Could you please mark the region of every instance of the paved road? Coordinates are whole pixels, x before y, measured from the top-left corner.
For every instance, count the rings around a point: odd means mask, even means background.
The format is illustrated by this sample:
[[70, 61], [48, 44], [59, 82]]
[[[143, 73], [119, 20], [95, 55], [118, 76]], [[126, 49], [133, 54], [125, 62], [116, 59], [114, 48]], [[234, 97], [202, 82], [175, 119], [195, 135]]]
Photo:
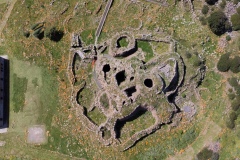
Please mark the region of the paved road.
[[108, 0], [107, 4], [104, 11], [103, 15], [99, 24], [95, 35], [97, 36], [95, 37], [99, 37], [102, 30], [104, 24], [107, 16], [110, 8], [113, 1], [114, 0]]

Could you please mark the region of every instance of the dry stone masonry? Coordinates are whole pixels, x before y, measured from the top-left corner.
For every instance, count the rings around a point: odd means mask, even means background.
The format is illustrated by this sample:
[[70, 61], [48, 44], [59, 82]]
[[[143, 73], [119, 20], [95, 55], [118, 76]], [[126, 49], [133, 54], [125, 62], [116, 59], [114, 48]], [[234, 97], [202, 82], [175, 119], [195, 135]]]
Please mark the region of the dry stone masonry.
[[[71, 99], [73, 107], [75, 108], [80, 121], [90, 130], [95, 133], [99, 140], [105, 145], [110, 145], [118, 147], [123, 151], [128, 149], [134, 145], [139, 140], [160, 129], [163, 125], [167, 125], [173, 122], [173, 117], [178, 114], [181, 110], [175, 102], [175, 98], [183, 84], [185, 73], [185, 65], [181, 56], [175, 52], [176, 48], [175, 41], [168, 36], [162, 38], [157, 34], [142, 34], [134, 32], [124, 32], [116, 34], [113, 38], [102, 44], [95, 46], [82, 46], [81, 38], [78, 34], [74, 34], [72, 38], [70, 60], [68, 70], [69, 79], [72, 84], [73, 89]], [[127, 138], [122, 138], [122, 129], [125, 124], [138, 118], [146, 113], [150, 113], [154, 122], [141, 131], [137, 131]], [[144, 41], [150, 43], [168, 43], [170, 47], [168, 52], [164, 53], [156, 53], [154, 50], [154, 57], [145, 62], [146, 53], [137, 45], [137, 41]], [[106, 120], [98, 124], [87, 115], [97, 108]], [[86, 66], [90, 66], [90, 70], [87, 78], [79, 80], [78, 70]], [[88, 106], [84, 102], [84, 93], [88, 90], [92, 96], [88, 97]], [[128, 43], [125, 47], [119, 45], [119, 40], [125, 38]], [[189, 107], [185, 107], [184, 109], [188, 113]]]

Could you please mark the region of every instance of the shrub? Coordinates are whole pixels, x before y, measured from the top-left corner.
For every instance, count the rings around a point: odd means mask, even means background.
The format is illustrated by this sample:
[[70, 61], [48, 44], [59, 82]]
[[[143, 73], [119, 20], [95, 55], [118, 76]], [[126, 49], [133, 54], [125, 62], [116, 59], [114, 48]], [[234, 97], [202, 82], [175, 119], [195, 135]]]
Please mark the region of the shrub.
[[222, 0], [221, 4], [220, 2], [220, 6], [223, 10], [224, 9], [226, 5], [226, 1], [224, 0]]
[[238, 73], [240, 70], [240, 57], [239, 56], [235, 56], [234, 59], [231, 60], [230, 66], [230, 70], [234, 73]]
[[231, 121], [235, 121], [237, 119], [237, 115], [234, 111], [230, 113], [229, 117]]
[[226, 38], [227, 41], [230, 41], [231, 40], [231, 36], [229, 35], [227, 35]]
[[196, 67], [197, 67], [201, 66], [202, 62], [200, 59], [196, 58], [195, 59], [193, 63], [193, 66]]
[[197, 155], [198, 160], [204, 160], [211, 159], [211, 158], [213, 155], [213, 151], [212, 151], [205, 147], [206, 148], [202, 148], [204, 149], [200, 151]]
[[230, 64], [229, 53], [225, 53], [227, 54], [223, 54], [220, 58], [217, 64], [217, 69], [222, 72], [227, 72], [229, 70], [230, 66]]
[[186, 58], [188, 58], [188, 59], [192, 57], [191, 53], [187, 51], [185, 54]]
[[236, 99], [232, 102], [231, 107], [234, 111], [237, 111], [239, 109], [240, 105], [240, 99], [238, 98]]
[[235, 77], [231, 77], [233, 78], [229, 78], [228, 81], [231, 86], [235, 88], [239, 85], [238, 82], [237, 78]]
[[236, 97], [234, 93], [230, 93], [229, 95], [228, 93], [228, 97], [231, 101], [232, 100]]
[[233, 14], [231, 17], [231, 19], [233, 30], [238, 31], [236, 30], [240, 30], [240, 15], [238, 14]]
[[239, 95], [240, 95], [240, 86], [239, 85], [235, 87], [236, 94]]
[[234, 0], [233, 2], [234, 4], [238, 4], [240, 1], [240, 0]]
[[240, 7], [239, 7], [236, 9], [238, 14], [240, 14]]
[[65, 33], [61, 30], [59, 30], [55, 27], [53, 27], [51, 28], [46, 30], [45, 35], [47, 37], [51, 40], [57, 42], [61, 40], [64, 34]]
[[205, 0], [206, 3], [210, 5], [214, 5], [218, 0]]
[[226, 16], [222, 11], [217, 11], [213, 13], [212, 13], [208, 19], [208, 23], [210, 28], [213, 33], [219, 36], [223, 34], [228, 30], [230, 25]]
[[202, 9], [202, 14], [206, 14], [205, 15], [208, 13], [209, 9], [210, 8], [206, 5], [204, 5]]
[[205, 18], [204, 17], [200, 17], [199, 20], [200, 21], [202, 25], [207, 25], [207, 22]]
[[234, 121], [228, 120], [227, 119], [226, 124], [227, 128], [232, 129], [234, 129], [235, 125]]

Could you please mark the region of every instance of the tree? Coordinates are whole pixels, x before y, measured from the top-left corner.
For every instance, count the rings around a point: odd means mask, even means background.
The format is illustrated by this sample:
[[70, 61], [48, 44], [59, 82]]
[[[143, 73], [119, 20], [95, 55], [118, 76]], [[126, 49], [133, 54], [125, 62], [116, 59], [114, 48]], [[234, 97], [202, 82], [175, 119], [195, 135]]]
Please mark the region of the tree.
[[230, 70], [234, 73], [238, 73], [240, 70], [240, 57], [239, 56], [235, 56], [231, 61], [230, 66]]
[[229, 28], [230, 25], [226, 16], [222, 11], [217, 11], [213, 13], [212, 13], [208, 19], [208, 24], [210, 28], [213, 33], [219, 36], [223, 34], [228, 30], [229, 30], [230, 26]]
[[230, 64], [229, 53], [225, 53], [227, 54], [223, 54], [220, 58], [217, 64], [217, 69], [222, 72], [227, 72], [229, 70], [230, 66]]
[[209, 9], [210, 8], [206, 5], [204, 5], [202, 9], [202, 13], [206, 15], [208, 13]]
[[231, 19], [233, 30], [238, 31], [236, 30], [240, 30], [240, 15], [236, 13], [237, 14], [233, 14], [231, 17]]
[[205, 0], [206, 3], [210, 5], [214, 5], [218, 0]]
[[61, 40], [64, 34], [65, 33], [61, 30], [59, 30], [55, 27], [53, 27], [51, 28], [46, 30], [45, 32], [45, 36], [49, 38], [51, 40], [57, 42]]

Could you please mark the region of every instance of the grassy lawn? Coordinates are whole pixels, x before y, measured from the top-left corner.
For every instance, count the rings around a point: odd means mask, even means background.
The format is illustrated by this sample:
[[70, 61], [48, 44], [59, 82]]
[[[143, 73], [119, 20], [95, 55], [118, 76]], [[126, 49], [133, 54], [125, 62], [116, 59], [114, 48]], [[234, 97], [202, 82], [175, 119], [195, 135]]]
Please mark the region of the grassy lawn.
[[25, 93], [27, 89], [27, 85], [28, 81], [26, 78], [21, 78], [17, 77], [16, 73], [15, 75], [14, 73], [12, 77], [13, 79], [13, 95], [12, 100], [14, 103], [13, 107], [14, 105], [13, 111], [16, 112], [23, 111], [23, 107], [25, 102]]
[[146, 62], [150, 60], [152, 57], [153, 59], [154, 54], [152, 48], [152, 47], [149, 42], [143, 41], [137, 41], [137, 46], [142, 49], [143, 53], [144, 51], [146, 55], [145, 56], [145, 60]]
[[4, 3], [4, 1], [0, 1], [0, 21], [2, 19], [5, 12], [7, 11], [8, 3]]
[[128, 45], [128, 43], [127, 38], [121, 38], [119, 41], [120, 47], [127, 47]]

